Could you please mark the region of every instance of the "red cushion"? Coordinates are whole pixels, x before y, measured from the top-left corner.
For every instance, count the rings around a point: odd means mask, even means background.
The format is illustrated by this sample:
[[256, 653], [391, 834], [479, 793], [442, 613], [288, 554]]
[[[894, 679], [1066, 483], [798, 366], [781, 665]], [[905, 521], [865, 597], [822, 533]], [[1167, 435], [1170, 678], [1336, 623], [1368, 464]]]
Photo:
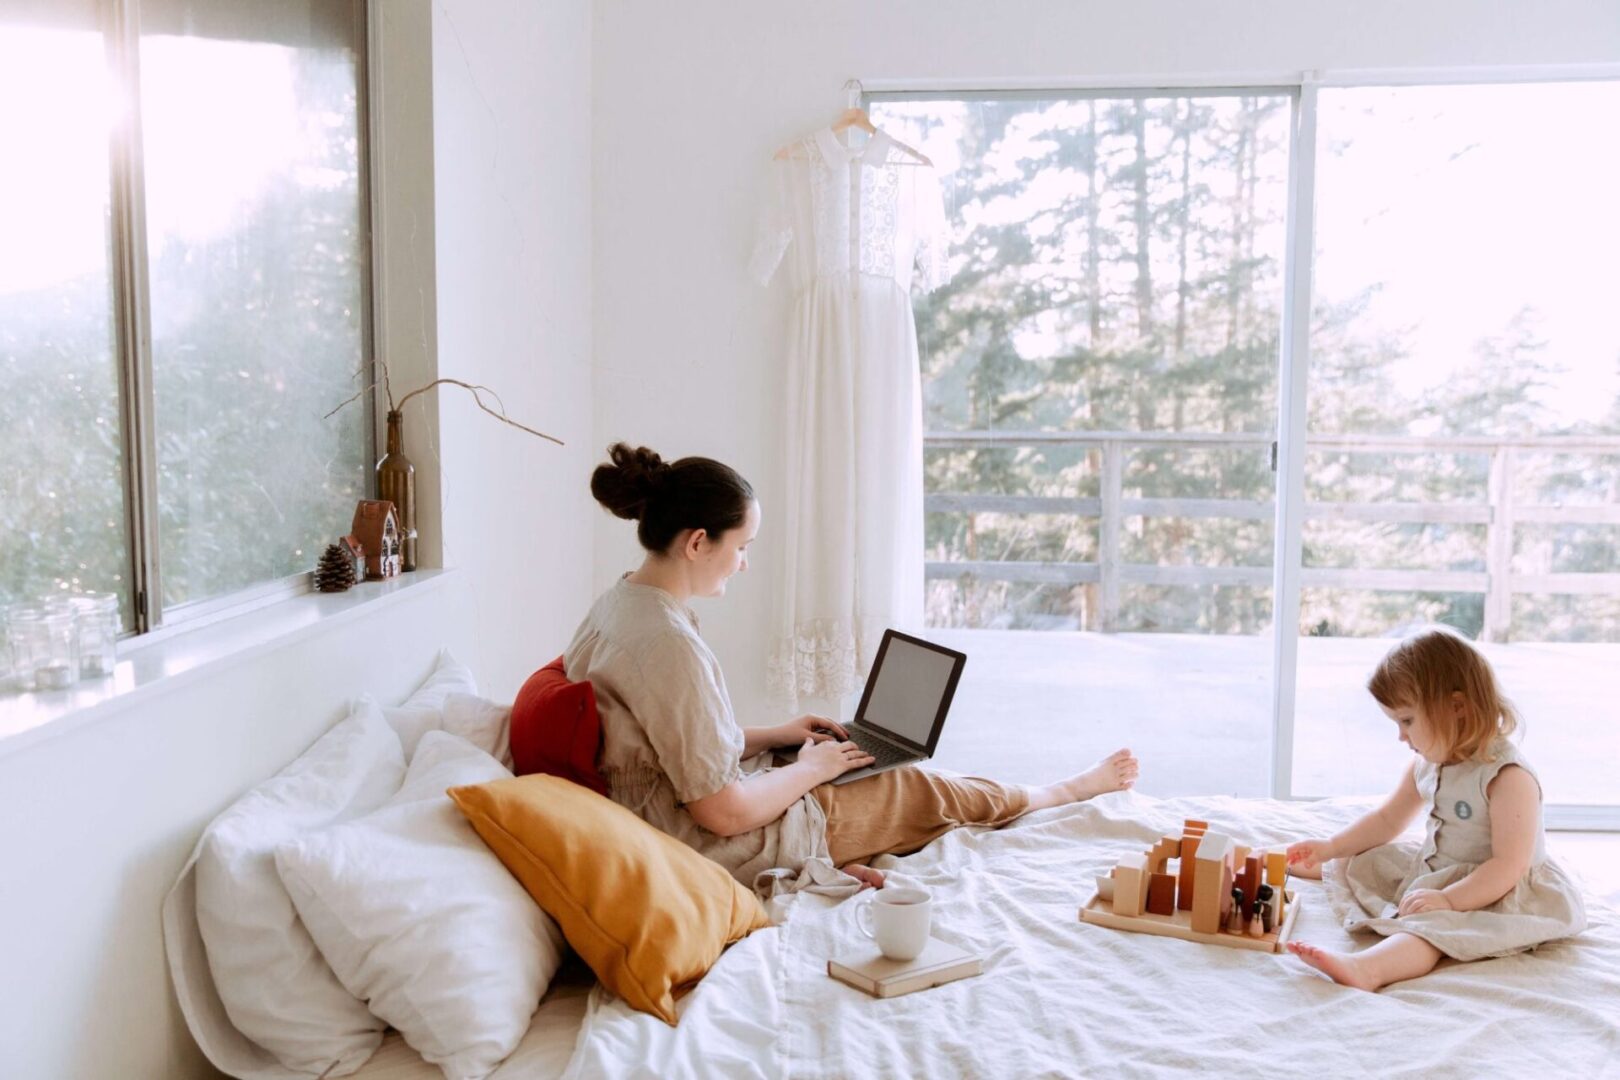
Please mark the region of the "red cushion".
[[562, 656], [531, 675], [519, 692], [511, 710], [510, 743], [516, 775], [542, 773], [567, 779], [607, 796], [608, 786], [595, 765], [601, 747], [601, 733], [593, 686], [588, 682], [569, 682], [566, 675]]

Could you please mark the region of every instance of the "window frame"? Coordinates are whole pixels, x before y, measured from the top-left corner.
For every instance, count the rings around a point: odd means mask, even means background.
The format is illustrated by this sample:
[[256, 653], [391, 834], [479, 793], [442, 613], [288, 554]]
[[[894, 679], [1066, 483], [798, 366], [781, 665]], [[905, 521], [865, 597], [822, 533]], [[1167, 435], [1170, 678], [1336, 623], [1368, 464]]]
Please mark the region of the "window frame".
[[[110, 232], [115, 354], [118, 378], [132, 626], [121, 635], [123, 640], [203, 624], [309, 592], [313, 590], [313, 569], [263, 581], [226, 593], [165, 607], [162, 601], [162, 574], [159, 560], [157, 455], [146, 228], [140, 68], [141, 0], [111, 0], [105, 32], [109, 66], [128, 106], [124, 122], [111, 128], [109, 144]], [[375, 335], [376, 239], [373, 210], [372, 140], [374, 123], [370, 98], [370, 0], [357, 0], [355, 26], [359, 251], [361, 284], [359, 364], [365, 387], [376, 381]], [[377, 415], [374, 395], [365, 392], [358, 403], [364, 411], [365, 461], [374, 462], [377, 456]], [[375, 470], [366, 471], [366, 498], [376, 497]]]
[[[1294, 802], [1319, 799], [1293, 792], [1293, 768], [1301, 594], [1301, 567], [1306, 498], [1304, 488], [1311, 305], [1313, 300], [1318, 91], [1339, 88], [1620, 81], [1620, 63], [1386, 70], [1370, 69], [1261, 71], [1203, 76], [1149, 75], [1098, 80], [1032, 79], [978, 79], [974, 80], [880, 79], [861, 80], [863, 108], [880, 101], [1077, 99], [1150, 95], [1257, 93], [1292, 96], [1284, 249], [1287, 261], [1282, 271], [1284, 292], [1278, 368], [1278, 410], [1274, 466], [1276, 497], [1273, 567], [1271, 797]], [[1620, 804], [1552, 804], [1543, 807], [1549, 829], [1620, 831]]]

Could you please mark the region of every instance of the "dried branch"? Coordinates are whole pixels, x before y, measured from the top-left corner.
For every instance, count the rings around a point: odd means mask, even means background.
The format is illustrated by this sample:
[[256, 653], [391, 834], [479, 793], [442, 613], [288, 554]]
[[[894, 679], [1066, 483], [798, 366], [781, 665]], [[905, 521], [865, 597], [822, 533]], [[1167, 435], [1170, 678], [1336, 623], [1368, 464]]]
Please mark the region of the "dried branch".
[[[477, 405], [485, 412], [510, 425], [528, 433], [555, 443], [560, 446], [565, 444], [559, 439], [526, 426], [510, 418], [506, 413], [498, 394], [486, 386], [474, 384], [451, 378], [439, 378], [424, 386], [410, 392], [400, 399], [398, 408], [402, 410], [404, 406], [412, 397], [425, 392], [441, 384], [449, 384], [459, 386], [471, 392]], [[488, 393], [495, 398], [499, 411], [486, 405], [480, 393]]]
[[323, 416], [323, 419], [328, 419], [348, 405], [358, 400], [377, 386], [380, 380], [373, 382], [369, 385], [357, 391]]
[[[401, 411], [412, 398], [442, 384], [452, 384], [469, 390], [479, 408], [507, 424], [540, 438], [553, 442], [560, 446], [565, 445], [562, 440], [531, 428], [512, 419], [506, 413], [504, 403], [496, 391], [482, 384], [471, 384], [454, 378], [439, 378], [408, 393], [395, 405], [387, 383], [388, 371], [386, 364], [379, 361], [383, 376], [352, 395], [326, 414], [323, 419], [329, 418], [348, 405], [358, 400], [380, 384], [384, 386], [389, 402], [390, 411]], [[482, 399], [483, 392], [488, 394], [495, 400], [496, 408], [492, 408]]]

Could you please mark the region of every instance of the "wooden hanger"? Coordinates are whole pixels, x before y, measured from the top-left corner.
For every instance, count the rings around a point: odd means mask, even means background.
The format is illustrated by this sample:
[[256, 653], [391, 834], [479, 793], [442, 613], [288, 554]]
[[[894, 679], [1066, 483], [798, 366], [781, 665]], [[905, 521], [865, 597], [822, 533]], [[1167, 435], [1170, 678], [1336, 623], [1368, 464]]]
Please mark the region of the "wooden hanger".
[[[830, 131], [836, 135], [857, 127], [869, 136], [876, 136], [880, 131], [872, 122], [869, 115], [859, 104], [865, 90], [858, 79], [849, 79], [844, 85], [848, 107], [830, 124]], [[911, 157], [912, 161], [890, 163], [905, 165], [932, 166], [931, 160], [916, 149], [884, 133], [886, 138], [899, 150]], [[795, 156], [800, 147], [800, 140], [779, 148], [774, 156], [774, 160], [787, 160]]]

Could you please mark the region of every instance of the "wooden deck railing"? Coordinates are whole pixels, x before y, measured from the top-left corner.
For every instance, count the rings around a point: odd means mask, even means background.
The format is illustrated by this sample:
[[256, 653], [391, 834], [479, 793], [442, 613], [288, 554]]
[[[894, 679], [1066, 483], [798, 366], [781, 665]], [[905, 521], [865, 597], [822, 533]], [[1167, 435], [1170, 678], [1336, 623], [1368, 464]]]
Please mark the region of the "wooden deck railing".
[[[926, 563], [926, 575], [934, 579], [974, 578], [1048, 584], [1098, 584], [1099, 627], [1107, 632], [1117, 628], [1122, 583], [1174, 586], [1221, 585], [1268, 586], [1274, 581], [1271, 566], [1128, 564], [1119, 557], [1122, 520], [1132, 516], [1271, 520], [1276, 510], [1272, 500], [1122, 497], [1125, 456], [1131, 449], [1272, 449], [1272, 440], [1265, 435], [1099, 431], [1053, 432], [968, 431], [925, 435], [927, 449], [1081, 446], [1098, 448], [1102, 460], [1099, 497], [1025, 496], [941, 493], [926, 493], [925, 510], [935, 512], [1074, 515], [1098, 520], [1098, 559], [1094, 562], [953, 561]], [[1458, 571], [1369, 568], [1302, 568], [1301, 585], [1350, 589], [1484, 593], [1484, 640], [1508, 639], [1514, 593], [1620, 595], [1620, 572], [1516, 574], [1511, 570], [1514, 530], [1520, 524], [1570, 523], [1620, 525], [1620, 503], [1594, 505], [1526, 504], [1513, 500], [1513, 481], [1519, 458], [1528, 453], [1573, 453], [1620, 457], [1620, 437], [1555, 436], [1514, 438], [1347, 435], [1309, 437], [1307, 450], [1392, 454], [1478, 453], [1490, 455], [1486, 503], [1387, 502], [1383, 503], [1307, 502], [1306, 520], [1483, 524], [1487, 530], [1484, 571]]]

